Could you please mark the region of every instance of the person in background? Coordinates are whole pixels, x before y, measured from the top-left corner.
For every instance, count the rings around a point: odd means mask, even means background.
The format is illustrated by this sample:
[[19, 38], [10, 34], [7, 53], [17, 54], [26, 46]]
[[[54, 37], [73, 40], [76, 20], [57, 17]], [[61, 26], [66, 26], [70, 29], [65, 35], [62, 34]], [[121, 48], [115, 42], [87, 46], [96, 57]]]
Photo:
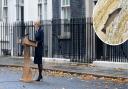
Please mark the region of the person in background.
[[34, 64], [37, 64], [38, 66], [38, 72], [39, 74], [37, 79], [35, 80], [38, 81], [39, 81], [43, 78], [42, 73], [43, 67], [42, 63], [43, 49], [43, 44], [44, 40], [43, 42], [44, 36], [44, 32], [42, 28], [41, 29], [41, 25], [40, 20], [38, 20], [34, 22], [35, 30], [36, 28], [35, 36], [35, 40], [37, 43], [37, 47], [35, 47], [35, 53], [34, 60]]

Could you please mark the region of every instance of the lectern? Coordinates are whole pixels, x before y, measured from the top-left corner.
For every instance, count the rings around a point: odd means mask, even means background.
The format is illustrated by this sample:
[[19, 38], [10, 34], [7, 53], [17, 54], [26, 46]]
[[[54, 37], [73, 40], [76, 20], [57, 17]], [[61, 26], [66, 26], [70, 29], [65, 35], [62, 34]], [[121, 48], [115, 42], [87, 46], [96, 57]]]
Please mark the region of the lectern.
[[24, 47], [24, 59], [23, 72], [22, 76], [21, 81], [26, 82], [32, 82], [33, 80], [32, 75], [32, 71], [30, 65], [30, 60], [31, 62], [30, 57], [30, 47], [36, 47], [37, 45], [38, 44], [34, 41], [30, 40], [26, 37], [24, 38], [20, 40], [19, 39], [17, 43], [22, 44]]

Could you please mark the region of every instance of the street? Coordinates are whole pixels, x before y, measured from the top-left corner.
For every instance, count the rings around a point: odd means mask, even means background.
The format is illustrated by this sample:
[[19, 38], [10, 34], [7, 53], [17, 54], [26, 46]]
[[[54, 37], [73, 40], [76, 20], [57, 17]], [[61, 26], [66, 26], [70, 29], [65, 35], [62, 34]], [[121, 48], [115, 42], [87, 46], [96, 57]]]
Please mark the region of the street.
[[[18, 80], [21, 78], [22, 74], [21, 68], [17, 68], [5, 67], [0, 67], [0, 89], [128, 89], [128, 84], [119, 84], [117, 83], [100, 80], [80, 80], [82, 79], [66, 76], [68, 77], [63, 77], [49, 76], [45, 74], [43, 81], [39, 82], [25, 83], [24, 83]], [[36, 77], [37, 76], [33, 77], [36, 78]], [[35, 72], [34, 70], [33, 72]], [[36, 73], [35, 75], [37, 75]]]

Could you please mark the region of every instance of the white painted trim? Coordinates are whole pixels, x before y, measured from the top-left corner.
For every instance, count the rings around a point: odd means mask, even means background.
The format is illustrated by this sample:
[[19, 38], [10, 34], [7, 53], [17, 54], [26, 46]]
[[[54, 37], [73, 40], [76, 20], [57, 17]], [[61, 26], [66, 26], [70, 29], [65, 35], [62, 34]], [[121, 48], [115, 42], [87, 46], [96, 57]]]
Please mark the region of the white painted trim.
[[115, 62], [101, 61], [95, 61], [92, 63], [96, 66], [101, 67], [114, 68], [128, 69], [128, 63], [120, 62]]
[[[66, 63], [70, 62], [70, 59], [60, 58], [52, 58], [44, 57], [41, 59], [45, 62], [49, 62], [62, 63]], [[12, 56], [12, 58], [24, 59], [23, 58], [23, 57]], [[31, 57], [31, 60], [34, 61], [34, 57]]]

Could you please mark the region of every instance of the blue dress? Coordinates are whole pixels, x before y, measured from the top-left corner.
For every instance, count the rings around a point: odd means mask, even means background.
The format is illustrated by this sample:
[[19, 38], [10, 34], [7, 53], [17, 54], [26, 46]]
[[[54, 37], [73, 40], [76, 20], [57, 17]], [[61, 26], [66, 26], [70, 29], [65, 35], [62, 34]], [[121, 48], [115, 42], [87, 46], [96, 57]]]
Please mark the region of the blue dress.
[[34, 63], [37, 64], [42, 64], [42, 60], [43, 52], [43, 44], [44, 40], [43, 42], [44, 38], [44, 34], [43, 29], [39, 28], [39, 29], [40, 30], [36, 31], [35, 35], [35, 39], [38, 43], [36, 48], [35, 46], [35, 50]]

